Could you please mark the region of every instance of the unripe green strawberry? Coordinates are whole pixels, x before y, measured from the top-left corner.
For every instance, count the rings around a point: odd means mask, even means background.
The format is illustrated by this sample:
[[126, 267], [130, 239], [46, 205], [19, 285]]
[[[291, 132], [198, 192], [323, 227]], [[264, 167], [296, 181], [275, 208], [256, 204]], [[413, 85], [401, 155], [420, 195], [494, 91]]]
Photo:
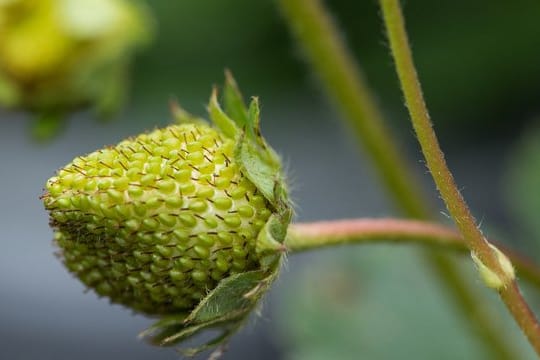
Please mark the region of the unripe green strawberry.
[[122, 142], [114, 147], [108, 148], [77, 158], [47, 182], [45, 204], [51, 215], [51, 224], [57, 231], [56, 240], [67, 268], [99, 294], [143, 312], [154, 314], [170, 313], [192, 309], [219, 280], [229, 275], [259, 268], [254, 240], [271, 213], [268, 203], [251, 182], [241, 173], [233, 157], [234, 143], [207, 125], [182, 124], [167, 127]]
[[276, 276], [284, 248], [282, 244], [291, 215], [277, 157], [260, 136], [257, 99], [247, 110], [233, 80], [229, 76], [225, 91], [228, 112], [239, 117], [233, 120], [220, 108], [214, 92], [208, 109], [216, 127], [209, 125], [177, 108], [175, 112], [181, 123], [125, 140], [116, 145], [76, 158], [47, 181], [43, 202], [50, 215], [50, 223], [55, 232], [55, 241], [60, 250], [59, 254], [68, 269], [86, 285], [112, 301], [147, 314], [166, 317], [151, 330], [161, 332], [153, 339], [162, 344], [171, 344], [182, 340], [207, 327], [222, 327], [227, 334], [232, 333], [252, 309]]

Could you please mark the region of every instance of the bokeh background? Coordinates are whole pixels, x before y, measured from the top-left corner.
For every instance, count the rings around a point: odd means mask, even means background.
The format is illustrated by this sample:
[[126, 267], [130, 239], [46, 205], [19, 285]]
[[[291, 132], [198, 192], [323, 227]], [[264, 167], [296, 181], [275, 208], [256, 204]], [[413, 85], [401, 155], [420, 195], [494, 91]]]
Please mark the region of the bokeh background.
[[[171, 121], [167, 102], [174, 97], [189, 111], [203, 116], [211, 85], [222, 83], [224, 67], [232, 70], [245, 95], [259, 95], [262, 101], [262, 131], [286, 161], [297, 207], [297, 221], [359, 217], [396, 216], [397, 212], [379, 184], [370, 163], [323, 93], [287, 30], [274, 1], [220, 0], [178, 1], [153, 0], [150, 4], [158, 29], [153, 43], [136, 57], [132, 70], [130, 98], [117, 116], [109, 122], [96, 122], [92, 113], [83, 111], [70, 116], [64, 132], [48, 143], [38, 144], [30, 138], [31, 114], [0, 111], [0, 244], [0, 359], [176, 359], [174, 350], [152, 348], [135, 336], [152, 322], [89, 292], [63, 268], [54, 253], [47, 216], [39, 199], [45, 180], [74, 157]], [[451, 169], [487, 235], [498, 238], [540, 262], [540, 98], [540, 3], [534, 0], [438, 2], [421, 0], [405, 2], [405, 12], [418, 68], [436, 129]], [[291, 359], [295, 360], [340, 359], [486, 359], [472, 335], [468, 321], [455, 311], [414, 247], [375, 245], [328, 250], [291, 256], [261, 311], [233, 341], [224, 359]], [[403, 105], [375, 1], [327, 0], [328, 4], [373, 88], [410, 163], [443, 222], [448, 222], [423, 164]], [[485, 308], [525, 360], [535, 357], [495, 295], [484, 289], [467, 258], [462, 260], [464, 270], [485, 300]], [[526, 294], [540, 311], [540, 296], [526, 287]]]

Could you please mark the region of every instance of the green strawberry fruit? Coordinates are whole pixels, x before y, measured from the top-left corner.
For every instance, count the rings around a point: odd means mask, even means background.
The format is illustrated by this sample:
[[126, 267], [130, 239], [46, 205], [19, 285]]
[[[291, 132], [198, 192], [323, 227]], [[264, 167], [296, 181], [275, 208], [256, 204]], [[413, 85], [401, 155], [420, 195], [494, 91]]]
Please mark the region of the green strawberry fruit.
[[206, 125], [182, 124], [167, 127], [122, 142], [114, 147], [104, 149], [76, 159], [47, 182], [45, 205], [51, 214], [51, 225], [58, 230], [56, 242], [63, 251], [63, 258], [67, 268], [100, 294], [145, 313], [160, 314], [192, 309], [219, 280], [232, 274], [257, 269], [259, 260], [255, 250], [255, 238], [272, 212], [270, 206], [251, 181], [242, 174], [233, 157], [234, 141], [223, 137], [214, 129]]
[[[233, 81], [229, 76], [225, 91], [228, 113], [237, 115], [238, 119], [232, 120], [219, 106], [214, 93], [209, 106], [210, 114], [217, 127], [213, 127], [176, 108], [180, 123], [123, 141], [116, 145], [76, 158], [47, 181], [43, 202], [50, 215], [50, 223], [55, 232], [55, 241], [60, 250], [59, 254], [69, 271], [98, 294], [145, 314], [164, 316], [165, 325], [158, 325], [158, 342], [164, 344], [177, 342], [208, 326], [224, 328], [228, 335], [245, 318], [276, 275], [283, 250], [283, 242], [291, 214], [286, 197], [278, 158], [262, 139], [258, 127], [258, 108], [256, 99], [247, 110]], [[166, 316], [173, 316], [172, 324]]]

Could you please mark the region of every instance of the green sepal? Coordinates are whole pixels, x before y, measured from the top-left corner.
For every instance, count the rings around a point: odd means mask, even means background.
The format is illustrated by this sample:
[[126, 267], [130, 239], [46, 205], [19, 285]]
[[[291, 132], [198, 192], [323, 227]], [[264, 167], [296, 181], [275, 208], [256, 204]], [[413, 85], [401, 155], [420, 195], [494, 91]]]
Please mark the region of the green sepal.
[[263, 138], [260, 131], [260, 110], [258, 98], [254, 96], [247, 108], [240, 91], [230, 72], [226, 71], [226, 79], [224, 91], [225, 112], [221, 107], [218, 101], [216, 88], [213, 89], [208, 106], [208, 111], [213, 122], [227, 137], [234, 139], [236, 143], [235, 158], [245, 176], [253, 183], [267, 200], [276, 208], [279, 200], [275, 197], [276, 186], [284, 187], [283, 182], [281, 164], [279, 157]]
[[181, 331], [183, 327], [183, 322], [187, 316], [187, 314], [176, 314], [172, 315], [169, 315], [161, 319], [153, 324], [148, 328], [143, 331], [139, 334], [139, 338], [143, 338], [147, 340], [154, 345], [162, 345], [166, 339]]
[[276, 182], [274, 187], [275, 211], [269, 218], [259, 233], [256, 244], [256, 251], [259, 255], [261, 267], [264, 269], [271, 268], [281, 254], [286, 253], [286, 248], [284, 244], [287, 235], [287, 231], [292, 218], [293, 212], [285, 189], [282, 182]]
[[171, 100], [169, 103], [169, 107], [175, 123], [182, 124], [208, 124], [208, 122], [204, 119], [196, 116], [188, 112], [183, 108], [179, 104], [176, 100]]
[[197, 347], [182, 350], [183, 354], [193, 355], [219, 345], [229, 339], [238, 329], [257, 304], [259, 300], [269, 287], [277, 275], [280, 266], [277, 262], [275, 267], [267, 271], [263, 270], [251, 271], [233, 275], [222, 280], [215, 289], [210, 292], [189, 315], [182, 314], [167, 316], [162, 319], [143, 332], [140, 336], [148, 338], [151, 343], [162, 346], [170, 346], [189, 339], [203, 330], [218, 329], [222, 332], [211, 340]]
[[223, 91], [223, 96], [225, 112], [233, 119], [234, 119], [239, 127], [243, 128], [248, 121], [248, 111], [244, 102], [243, 97], [239, 89], [237, 84], [230, 71], [226, 70], [225, 73], [225, 85]]
[[190, 315], [185, 320], [185, 324], [198, 324], [202, 322], [210, 322], [228, 320], [232, 320], [245, 313], [246, 308], [250, 308], [253, 303], [252, 298], [244, 296], [248, 293], [260, 283], [265, 278], [265, 272], [258, 270], [233, 275], [221, 281], [218, 285], [208, 296], [204, 298]]
[[277, 186], [283, 183], [280, 159], [275, 153], [267, 144], [260, 132], [260, 112], [258, 100], [255, 96], [249, 105], [248, 116], [249, 120], [246, 127], [237, 141], [235, 152], [235, 158], [240, 165], [241, 170], [245, 175], [258, 189], [267, 200], [276, 208], [277, 200], [274, 195]]
[[259, 234], [257, 241], [256, 250], [260, 255], [262, 269], [270, 268], [285, 250], [283, 243], [292, 215], [291, 206], [286, 189], [279, 157], [271, 147], [267, 144], [260, 131], [260, 108], [258, 98], [253, 96], [248, 108], [244, 102], [241, 93], [230, 72], [226, 71], [226, 81], [224, 89], [224, 98], [226, 113], [220, 108], [215, 90], [212, 95], [209, 107], [211, 117], [220, 129], [235, 127], [235, 131], [229, 131], [229, 133], [236, 133], [234, 157], [244, 175], [253, 183], [274, 209], [273, 213]]
[[259, 101], [258, 97], [252, 97], [248, 112], [250, 120], [250, 124], [252, 124], [253, 137], [256, 143], [259, 147], [261, 151], [261, 155], [265, 157], [265, 161], [269, 162], [278, 169], [281, 170], [281, 161], [279, 155], [275, 152], [273, 148], [267, 144], [264, 138], [261, 133], [260, 128], [260, 110]]
[[[210, 349], [213, 349], [221, 345], [226, 345], [231, 336], [235, 334], [237, 330], [241, 327], [242, 323], [241, 323], [236, 326], [227, 330], [222, 332], [222, 333], [211, 340], [202, 345], [195, 347], [183, 349], [177, 349], [181, 354], [187, 357], [191, 357]], [[207, 358], [212, 360], [212, 354]]]
[[235, 123], [236, 122], [232, 119], [224, 112], [219, 104], [217, 97], [217, 90], [214, 86], [208, 105], [208, 110], [210, 117], [215, 125], [224, 133], [224, 135], [232, 139], [236, 139], [239, 133], [239, 130]]
[[256, 243], [256, 251], [259, 257], [262, 270], [272, 268], [286, 250], [285, 245], [283, 244], [285, 237], [281, 235], [287, 231], [288, 223], [283, 222], [281, 218], [276, 214], [272, 214], [259, 233]]
[[279, 173], [279, 168], [265, 161], [253, 143], [247, 138], [245, 131], [238, 140], [234, 154], [237, 161], [240, 165], [240, 169], [245, 175], [257, 188], [262, 194], [271, 204], [275, 204], [274, 192], [274, 188], [276, 181], [276, 177], [281, 175]]

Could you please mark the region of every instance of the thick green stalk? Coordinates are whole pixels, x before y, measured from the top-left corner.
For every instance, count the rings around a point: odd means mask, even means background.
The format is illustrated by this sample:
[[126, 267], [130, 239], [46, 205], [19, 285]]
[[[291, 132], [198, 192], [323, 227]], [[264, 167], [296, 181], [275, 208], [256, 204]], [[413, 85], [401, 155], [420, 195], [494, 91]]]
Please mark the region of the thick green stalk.
[[489, 272], [489, 276], [502, 284], [496, 288], [507, 307], [535, 350], [540, 356], [540, 327], [534, 315], [521, 295], [513, 274], [504, 264], [482, 234], [476, 222], [455, 183], [452, 175], [448, 168], [431, 123], [414, 64], [405, 27], [400, 5], [398, 0], [380, 0], [383, 17], [389, 40], [391, 50], [397, 71], [411, 119], [429, 169], [440, 193], [451, 215], [472, 253], [478, 260], [484, 276]]
[[[386, 128], [382, 113], [359, 68], [356, 64], [343, 41], [336, 26], [319, 0], [278, 0], [286, 21], [295, 35], [315, 73], [319, 76], [325, 90], [330, 98], [336, 103], [338, 108], [371, 159], [380, 179], [403, 213], [411, 218], [428, 219], [430, 214], [422, 193], [417, 186], [417, 182], [400, 153], [393, 136]], [[468, 318], [472, 318], [475, 332], [482, 338], [487, 350], [491, 352], [491, 358], [504, 359], [514, 359], [512, 352], [498, 333], [489, 316], [483, 316], [482, 302], [477, 300], [473, 291], [458, 271], [451, 258], [430, 251], [425, 253], [425, 258], [448, 289], [447, 293]]]

